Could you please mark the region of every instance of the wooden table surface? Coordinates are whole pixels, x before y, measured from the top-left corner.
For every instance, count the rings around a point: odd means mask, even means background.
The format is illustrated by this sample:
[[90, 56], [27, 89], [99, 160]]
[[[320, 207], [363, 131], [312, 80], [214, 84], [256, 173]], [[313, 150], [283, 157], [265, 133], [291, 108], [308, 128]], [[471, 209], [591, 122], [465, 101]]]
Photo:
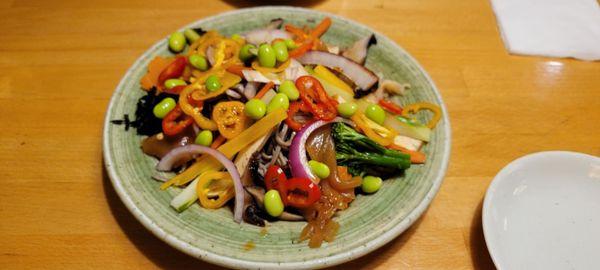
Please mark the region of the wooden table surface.
[[[0, 217], [0, 269], [175, 268], [217, 269], [175, 250], [153, 236], [128, 212], [115, 193], [103, 168], [101, 142], [103, 117], [111, 94], [128, 67], [151, 45], [174, 30], [195, 20], [224, 11], [254, 5], [264, 1], [157, 1], [5, 0], [0, 2]], [[316, 1], [286, 2], [342, 15], [367, 25], [392, 38], [419, 61], [435, 81], [448, 107], [452, 126], [452, 154], [447, 175], [439, 193], [424, 216], [400, 237], [371, 254], [336, 268], [393, 269], [493, 269], [483, 238], [480, 212], [485, 190], [496, 173], [511, 160], [529, 153], [546, 150], [571, 150], [600, 156], [600, 63], [508, 55], [503, 46], [489, 2], [485, 0], [454, 1], [450, 0], [358, 1], [340, 0]]]

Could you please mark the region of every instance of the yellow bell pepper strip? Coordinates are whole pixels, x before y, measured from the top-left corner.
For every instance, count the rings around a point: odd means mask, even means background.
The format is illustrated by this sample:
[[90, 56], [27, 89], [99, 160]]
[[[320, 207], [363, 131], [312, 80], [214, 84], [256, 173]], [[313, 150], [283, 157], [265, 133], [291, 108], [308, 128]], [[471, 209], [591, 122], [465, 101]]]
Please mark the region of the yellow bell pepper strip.
[[234, 64], [238, 64], [242, 62], [239, 59], [239, 51], [240, 45], [235, 41], [231, 39], [223, 39], [218, 43], [215, 54], [215, 63], [212, 68], [214, 70], [221, 68], [225, 69]]
[[192, 117], [197, 125], [201, 128], [207, 130], [217, 130], [218, 127], [216, 123], [202, 115], [200, 108], [192, 106], [189, 102], [190, 95], [195, 89], [190, 87], [186, 87], [180, 94], [178, 103], [184, 113]]
[[351, 87], [343, 81], [337, 76], [328, 69], [320, 65], [317, 65], [314, 69], [314, 73], [321, 79], [325, 80], [331, 84], [353, 95], [354, 93]]
[[277, 67], [273, 68], [262, 67], [256, 60], [252, 62], [251, 67], [252, 65], [252, 68], [262, 73], [278, 73], [282, 72], [290, 65], [291, 61], [291, 59], [288, 59]]
[[222, 136], [228, 139], [232, 139], [241, 133], [246, 127], [248, 122], [248, 118], [244, 112], [245, 105], [241, 102], [237, 101], [229, 101], [225, 102], [219, 102], [214, 108], [212, 114], [212, 119], [216, 122], [218, 130]]
[[189, 167], [183, 172], [177, 175], [161, 185], [160, 189], [164, 190], [174, 184], [178, 186], [182, 186], [191, 181], [198, 175], [207, 171], [215, 170], [219, 170], [223, 168], [220, 162], [211, 156], [207, 155], [202, 155], [196, 159], [196, 162]]
[[308, 73], [318, 79], [322, 86], [329, 96], [338, 96], [346, 102], [354, 102], [358, 104], [360, 110], [364, 110], [368, 105], [366, 101], [362, 102], [366, 104], [362, 109], [359, 103], [363, 99], [355, 100], [354, 98], [354, 94], [352, 90], [349, 92], [340, 88], [332, 83], [320, 74], [317, 74], [315, 70], [310, 68], [305, 68]]
[[[268, 132], [274, 127], [287, 118], [287, 114], [285, 109], [279, 108], [268, 114], [240, 133], [239, 135], [220, 146], [217, 150], [224, 154], [227, 157], [231, 159], [235, 154], [266, 134]], [[211, 170], [221, 170], [223, 167], [217, 160], [207, 155], [202, 155], [187, 169], [161, 185], [161, 189], [165, 189], [174, 184], [179, 185], [184, 185], [189, 182], [202, 173]]]
[[228, 172], [212, 171], [208, 171], [200, 175], [196, 188], [197, 193], [200, 203], [204, 208], [213, 209], [218, 209], [224, 205], [235, 196], [233, 181]]
[[226, 41], [222, 40], [218, 43], [217, 47], [216, 52], [214, 56], [215, 60], [215, 63], [212, 68], [215, 69], [219, 68], [225, 59], [225, 42]]
[[265, 134], [270, 131], [271, 128], [274, 127], [287, 118], [287, 114], [285, 108], [280, 108], [271, 112], [265, 116], [234, 138], [230, 140], [217, 149], [230, 159], [238, 152], [242, 149], [249, 145], [256, 140], [260, 138]]
[[[225, 71], [223, 70], [219, 70], [221, 71], [209, 72], [200, 77], [192, 84], [187, 87], [194, 90], [190, 93], [192, 99], [197, 100], [204, 100], [212, 98], [222, 94], [228, 89], [236, 85], [241, 81], [241, 77]], [[219, 80], [223, 86], [217, 90], [212, 92], [207, 89], [204, 84], [206, 80], [209, 76], [214, 74], [219, 77]]]
[[361, 112], [356, 112], [351, 118], [362, 131], [365, 135], [374, 141], [383, 146], [387, 146], [393, 143], [394, 138], [397, 134], [393, 129], [387, 128], [380, 125], [374, 122], [368, 118]]
[[403, 109], [402, 116], [407, 117], [409, 117], [410, 112], [411, 113], [416, 113], [422, 110], [428, 110], [434, 113], [434, 114], [431, 119], [427, 124], [425, 124], [428, 128], [433, 129], [439, 121], [441, 119], [441, 115], [442, 115], [440, 107], [434, 104], [425, 102], [418, 102], [420, 103], [409, 104], [411, 105], [406, 105]]

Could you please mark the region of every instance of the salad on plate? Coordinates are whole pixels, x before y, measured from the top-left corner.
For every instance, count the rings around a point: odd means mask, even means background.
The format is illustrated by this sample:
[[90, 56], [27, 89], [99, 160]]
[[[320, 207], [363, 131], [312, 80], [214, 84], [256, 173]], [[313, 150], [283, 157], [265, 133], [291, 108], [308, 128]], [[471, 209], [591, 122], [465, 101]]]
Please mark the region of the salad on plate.
[[[287, 24], [281, 19], [275, 19], [263, 28], [225, 37], [217, 31], [197, 28], [171, 34], [167, 41], [172, 55], [154, 57], [140, 83], [144, 95], [138, 100], [134, 119], [112, 120], [113, 124], [125, 124], [125, 128], [133, 127], [141, 137], [141, 151], [158, 159], [153, 178], [162, 182], [161, 189], [177, 188], [181, 190], [169, 203], [175, 211], [182, 212], [197, 202], [202, 208], [215, 209], [231, 206], [235, 222], [264, 226], [270, 223], [275, 227], [278, 220], [307, 222], [298, 238], [314, 248], [333, 241], [340, 226], [334, 219], [337, 213], [348, 208], [358, 194], [375, 194], [382, 186], [382, 180], [400, 175], [411, 166], [425, 163], [427, 158], [420, 148], [430, 140], [432, 131], [441, 117], [441, 109], [435, 104], [420, 102], [400, 106], [399, 102], [411, 87], [406, 83], [387, 80], [365, 66], [369, 48], [378, 44], [375, 35], [371, 34], [344, 48], [323, 41], [322, 37], [332, 25], [331, 18], [325, 18], [313, 27]], [[428, 121], [422, 122], [413, 116], [421, 111], [428, 111]]]

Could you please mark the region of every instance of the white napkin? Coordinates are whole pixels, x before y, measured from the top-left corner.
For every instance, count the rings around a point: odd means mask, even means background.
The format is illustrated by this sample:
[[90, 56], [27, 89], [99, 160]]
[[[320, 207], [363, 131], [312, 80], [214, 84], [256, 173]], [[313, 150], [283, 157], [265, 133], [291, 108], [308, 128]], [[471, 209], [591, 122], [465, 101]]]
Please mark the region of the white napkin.
[[600, 60], [600, 6], [596, 0], [491, 0], [492, 4], [506, 48], [513, 54], [548, 56], [553, 57], [571, 57], [588, 61]]

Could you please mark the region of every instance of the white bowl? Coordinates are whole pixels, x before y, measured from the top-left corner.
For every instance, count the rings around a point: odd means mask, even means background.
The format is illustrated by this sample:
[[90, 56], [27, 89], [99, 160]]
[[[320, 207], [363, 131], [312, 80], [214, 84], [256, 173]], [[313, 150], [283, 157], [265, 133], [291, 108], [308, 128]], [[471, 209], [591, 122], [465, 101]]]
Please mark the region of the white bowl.
[[495, 264], [500, 269], [600, 269], [600, 158], [580, 153], [555, 151], [531, 154], [513, 161], [499, 172], [488, 189], [482, 210], [483, 228], [488, 249]]

